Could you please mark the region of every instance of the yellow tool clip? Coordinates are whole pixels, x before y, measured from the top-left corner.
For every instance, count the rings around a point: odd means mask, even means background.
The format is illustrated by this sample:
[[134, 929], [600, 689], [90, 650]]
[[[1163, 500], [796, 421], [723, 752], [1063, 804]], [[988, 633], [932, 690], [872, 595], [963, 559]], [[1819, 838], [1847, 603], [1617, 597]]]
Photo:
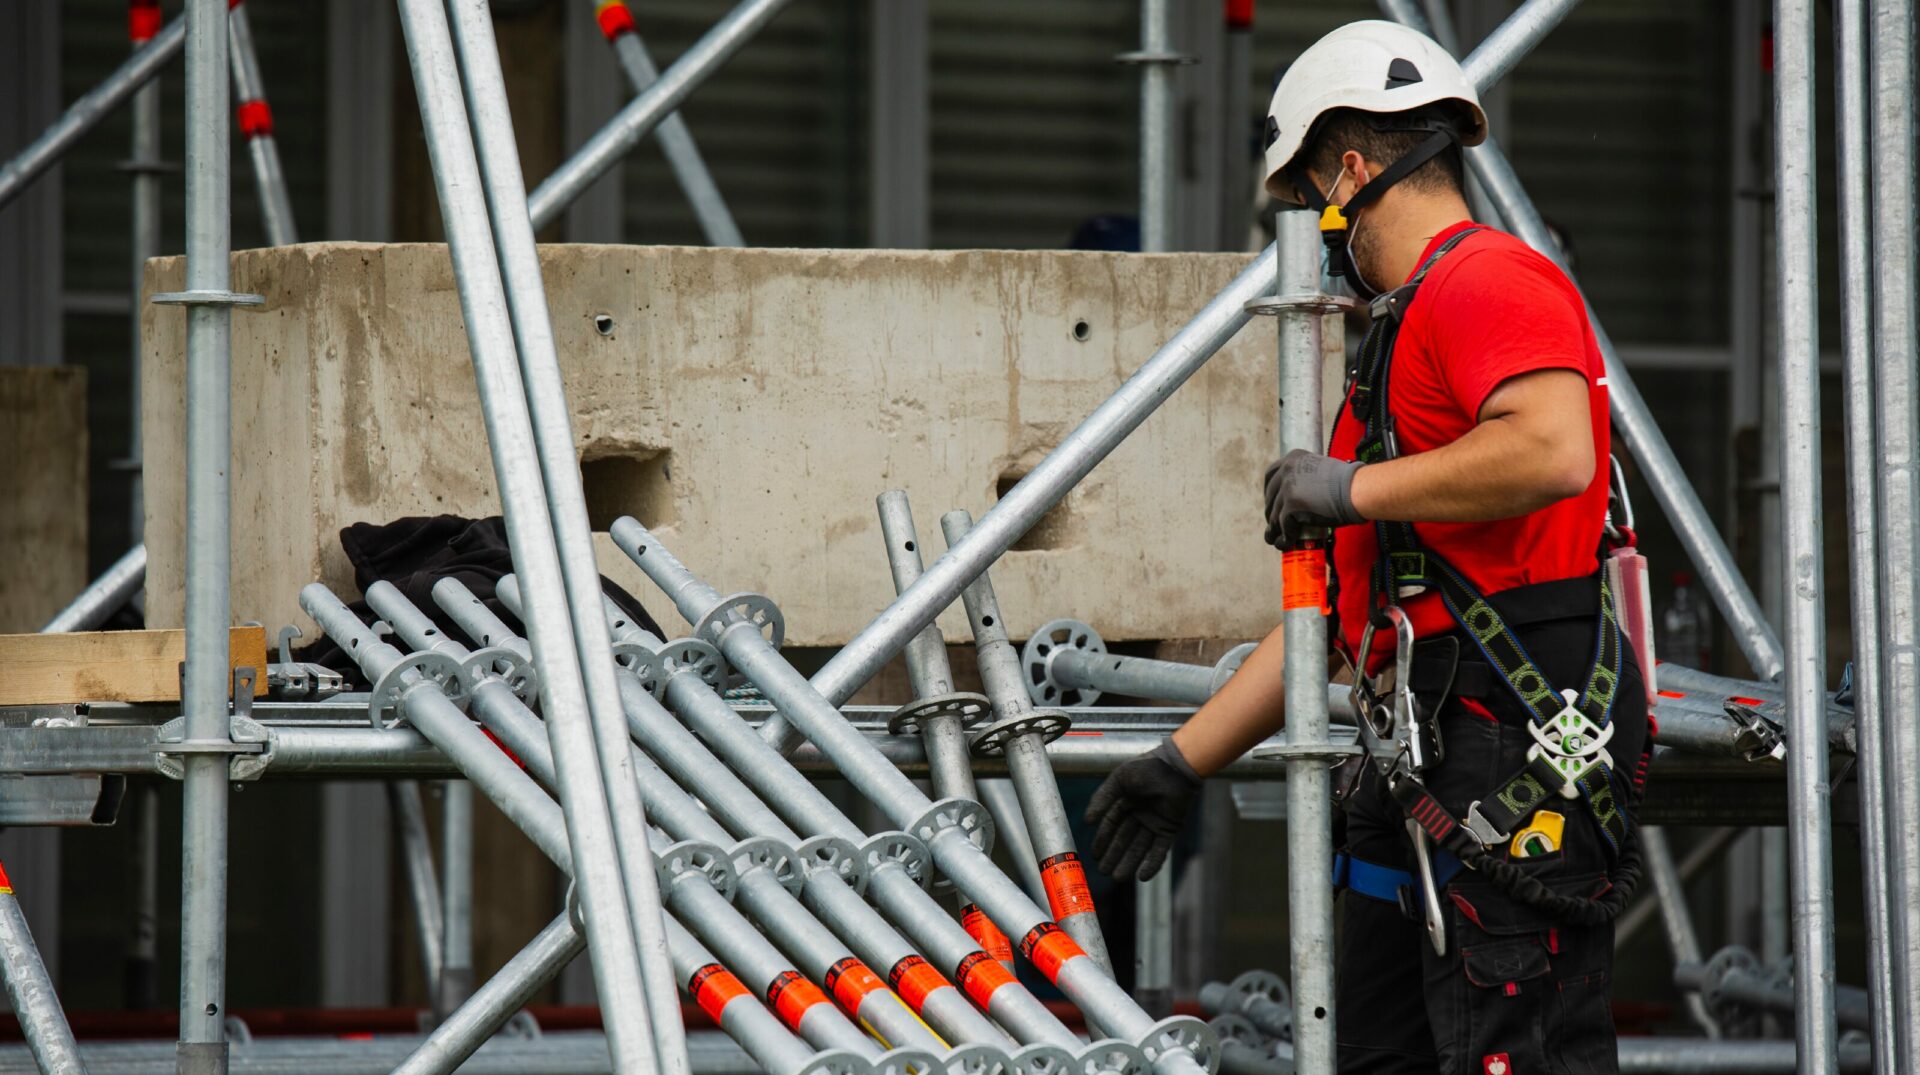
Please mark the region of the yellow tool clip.
[[1538, 810], [1528, 825], [1513, 835], [1508, 853], [1512, 859], [1523, 859], [1542, 856], [1561, 849], [1564, 832], [1564, 816], [1549, 810]]

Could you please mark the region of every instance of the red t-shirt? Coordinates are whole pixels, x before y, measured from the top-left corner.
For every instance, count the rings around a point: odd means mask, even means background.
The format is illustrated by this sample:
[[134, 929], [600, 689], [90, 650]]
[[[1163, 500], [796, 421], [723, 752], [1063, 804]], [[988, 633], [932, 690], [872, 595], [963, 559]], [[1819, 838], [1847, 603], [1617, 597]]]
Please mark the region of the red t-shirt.
[[[1448, 561], [1484, 593], [1595, 573], [1608, 493], [1610, 433], [1604, 364], [1580, 295], [1556, 265], [1515, 237], [1485, 228], [1463, 239], [1432, 267], [1403, 317], [1389, 376], [1389, 403], [1402, 456], [1451, 444], [1474, 427], [1486, 398], [1504, 381], [1532, 371], [1566, 368], [1587, 374], [1596, 473], [1584, 492], [1526, 515], [1492, 522], [1414, 524], [1420, 541]], [[1347, 653], [1355, 652], [1367, 618], [1371, 571], [1379, 548], [1372, 524], [1341, 527], [1335, 536], [1332, 569], [1338, 581], [1339, 623]], [[1457, 626], [1435, 592], [1402, 601], [1419, 638], [1433, 637]], [[1353, 460], [1363, 427], [1343, 404], [1333, 432], [1330, 454], [1342, 460]], [[1436, 234], [1421, 259], [1467, 226], [1464, 221]], [[1375, 653], [1391, 652], [1392, 635], [1383, 631], [1375, 637]]]

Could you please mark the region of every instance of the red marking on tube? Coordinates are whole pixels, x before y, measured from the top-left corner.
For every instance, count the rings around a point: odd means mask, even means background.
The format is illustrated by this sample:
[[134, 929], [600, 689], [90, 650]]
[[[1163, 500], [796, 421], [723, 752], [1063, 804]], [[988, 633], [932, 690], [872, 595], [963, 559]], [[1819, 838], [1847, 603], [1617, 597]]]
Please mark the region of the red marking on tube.
[[596, 6], [596, 18], [605, 38], [612, 40], [621, 34], [634, 32], [636, 28], [630, 11], [622, 0], [605, 0]]
[[526, 767], [525, 762], [506, 745], [492, 730], [482, 726], [481, 731], [499, 750], [524, 771]]
[[1248, 30], [1252, 27], [1254, 12], [1254, 0], [1225, 0], [1224, 9], [1224, 17], [1225, 25], [1228, 30]]
[[1073, 958], [1084, 956], [1084, 952], [1071, 937], [1052, 922], [1043, 922], [1023, 937], [1020, 946], [1021, 953], [1051, 982], [1055, 981], [1062, 966]]
[[1067, 852], [1046, 858], [1040, 864], [1040, 871], [1054, 920], [1063, 919], [1075, 914], [1092, 913], [1095, 909], [1081, 862], [1074, 852]]
[[4, 864], [0, 862], [0, 894], [12, 895], [14, 891], [10, 880], [5, 871]]
[[787, 1025], [797, 1031], [805, 1014], [817, 1005], [827, 1003], [827, 998], [819, 988], [795, 971], [788, 970], [776, 977], [767, 989], [767, 1000]]
[[1688, 695], [1682, 692], [1663, 689], [1656, 692], [1659, 697], [1678, 699], [1684, 698]]
[[739, 979], [717, 963], [709, 963], [696, 970], [689, 980], [688, 991], [700, 1007], [716, 1025], [720, 1023], [722, 1010], [735, 999], [750, 995], [749, 991]]
[[1282, 610], [1318, 609], [1324, 614], [1327, 608], [1327, 563], [1325, 551], [1318, 548], [1288, 550], [1282, 554]]
[[1733, 703], [1753, 707], [1763, 706], [1765, 703], [1763, 700], [1739, 696], [1730, 696], [1727, 700]]
[[243, 0], [229, 0], [229, 9], [230, 11], [240, 6]]
[[849, 956], [833, 964], [825, 974], [825, 986], [848, 1014], [856, 1016], [861, 1003], [868, 994], [887, 990], [886, 983], [864, 963], [857, 958]]
[[160, 30], [162, 23], [162, 14], [158, 0], [129, 0], [128, 27], [130, 41], [136, 44], [143, 44], [151, 40]]
[[951, 983], [934, 967], [919, 955], [908, 955], [896, 963], [890, 971], [888, 978], [890, 986], [916, 1011], [921, 1010], [928, 996], [939, 989], [951, 987]]
[[984, 949], [996, 959], [1004, 963], [1011, 963], [1013, 956], [1012, 947], [1009, 939], [985, 914], [977, 905], [969, 903], [962, 909], [961, 918], [963, 928]]
[[273, 121], [270, 107], [264, 99], [242, 101], [236, 108], [236, 120], [239, 130], [243, 137], [250, 139], [273, 133]]
[[1001, 961], [985, 951], [975, 951], [964, 958], [956, 967], [956, 976], [967, 994], [981, 1010], [988, 1009], [991, 996], [1000, 987], [1015, 983], [1015, 978]]

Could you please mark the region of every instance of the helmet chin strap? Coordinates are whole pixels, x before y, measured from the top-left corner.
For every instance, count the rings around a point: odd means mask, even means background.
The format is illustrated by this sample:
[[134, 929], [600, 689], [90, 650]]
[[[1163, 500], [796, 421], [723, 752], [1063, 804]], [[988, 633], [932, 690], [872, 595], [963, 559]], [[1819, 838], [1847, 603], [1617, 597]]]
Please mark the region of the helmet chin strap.
[[1289, 176], [1307, 206], [1320, 214], [1320, 231], [1328, 254], [1329, 276], [1336, 278], [1346, 278], [1360, 299], [1370, 301], [1381, 293], [1362, 276], [1353, 257], [1352, 236], [1358, 212], [1380, 198], [1394, 184], [1459, 140], [1458, 133], [1449, 125], [1442, 124], [1430, 129], [1430, 136], [1419, 145], [1384, 169], [1378, 176], [1358, 187], [1342, 206], [1328, 201], [1340, 183], [1337, 175], [1333, 187], [1323, 194], [1297, 159], [1289, 167]]

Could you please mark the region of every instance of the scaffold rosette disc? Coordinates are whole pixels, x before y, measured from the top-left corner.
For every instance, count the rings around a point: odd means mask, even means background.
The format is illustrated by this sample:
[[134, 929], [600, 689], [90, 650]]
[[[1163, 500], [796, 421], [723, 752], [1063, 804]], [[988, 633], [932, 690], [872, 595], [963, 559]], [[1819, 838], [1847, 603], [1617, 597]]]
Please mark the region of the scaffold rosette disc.
[[665, 682], [676, 672], [683, 668], [693, 671], [711, 688], [721, 691], [727, 672], [725, 662], [718, 650], [704, 639], [690, 637], [673, 641], [661, 648], [658, 657], [663, 673], [659, 680], [663, 691]]
[[1157, 1061], [1162, 1054], [1173, 1049], [1185, 1049], [1210, 1072], [1217, 1072], [1220, 1060], [1219, 1040], [1205, 1022], [1191, 1016], [1174, 1016], [1154, 1024], [1139, 1045], [1151, 1061]]
[[805, 883], [805, 875], [792, 848], [772, 838], [761, 836], [738, 841], [730, 850], [736, 873], [744, 875], [755, 869], [768, 869], [779, 883], [797, 895]]
[[1020, 736], [1039, 735], [1044, 743], [1050, 744], [1066, 733], [1071, 727], [1071, 718], [1065, 713], [1053, 710], [1036, 710], [1005, 719], [983, 729], [970, 742], [970, 751], [976, 758], [1003, 755], [1008, 744]]
[[1078, 1060], [1074, 1055], [1061, 1047], [1045, 1043], [1034, 1043], [1019, 1048], [1010, 1058], [1020, 1075], [1081, 1075], [1082, 1069]]
[[909, 832], [929, 848], [938, 836], [948, 829], [957, 828], [983, 853], [991, 854], [996, 834], [994, 818], [983, 805], [974, 800], [951, 797], [935, 801], [909, 828]]
[[795, 1075], [872, 1075], [875, 1069], [869, 1061], [848, 1051], [835, 1049], [815, 1054]]
[[725, 597], [700, 618], [694, 629], [694, 635], [718, 645], [725, 632], [736, 623], [745, 623], [760, 631], [776, 650], [784, 642], [784, 617], [771, 598], [758, 593], [744, 592]]
[[1054, 654], [1063, 649], [1071, 649], [1095, 655], [1103, 655], [1107, 652], [1103, 639], [1092, 626], [1073, 619], [1055, 619], [1038, 628], [1021, 649], [1021, 665], [1025, 674], [1028, 692], [1034, 704], [1069, 707], [1094, 705], [1103, 693], [1092, 688], [1063, 686], [1054, 676], [1051, 665]]
[[992, 718], [991, 701], [983, 695], [966, 692], [954, 692], [930, 697], [903, 705], [890, 716], [887, 725], [889, 733], [895, 735], [914, 735], [921, 731], [923, 721], [929, 718], [950, 715], [959, 717], [963, 729], [972, 729]]
[[945, 1069], [948, 1075], [1002, 1075], [1011, 1060], [1002, 1050], [984, 1043], [975, 1042], [955, 1045], [945, 1057]]
[[890, 830], [873, 835], [860, 845], [859, 852], [869, 877], [874, 870], [888, 863], [900, 865], [916, 883], [924, 887], [929, 884], [934, 871], [931, 855], [923, 841], [904, 831]]
[[730, 901], [737, 886], [738, 878], [727, 850], [704, 841], [688, 840], [674, 843], [656, 853], [657, 870], [662, 890], [669, 889], [680, 878], [688, 874], [700, 874], [705, 876], [717, 892]]
[[864, 893], [868, 877], [868, 861], [857, 846], [842, 838], [831, 836], [817, 836], [805, 840], [795, 848], [795, 854], [802, 869], [808, 874], [822, 870], [836, 874], [858, 893]]
[[[406, 722], [400, 712], [400, 703], [408, 691], [419, 688], [436, 687], [453, 703], [464, 711], [469, 699], [469, 674], [461, 662], [445, 654], [432, 651], [420, 651], [405, 656], [378, 679], [369, 694], [368, 711], [370, 721], [376, 729], [390, 729]], [[426, 682], [406, 680], [408, 673], [418, 673]]]
[[1118, 1038], [1106, 1038], [1094, 1041], [1080, 1051], [1078, 1057], [1079, 1075], [1150, 1075], [1151, 1065], [1143, 1050], [1132, 1044]]

